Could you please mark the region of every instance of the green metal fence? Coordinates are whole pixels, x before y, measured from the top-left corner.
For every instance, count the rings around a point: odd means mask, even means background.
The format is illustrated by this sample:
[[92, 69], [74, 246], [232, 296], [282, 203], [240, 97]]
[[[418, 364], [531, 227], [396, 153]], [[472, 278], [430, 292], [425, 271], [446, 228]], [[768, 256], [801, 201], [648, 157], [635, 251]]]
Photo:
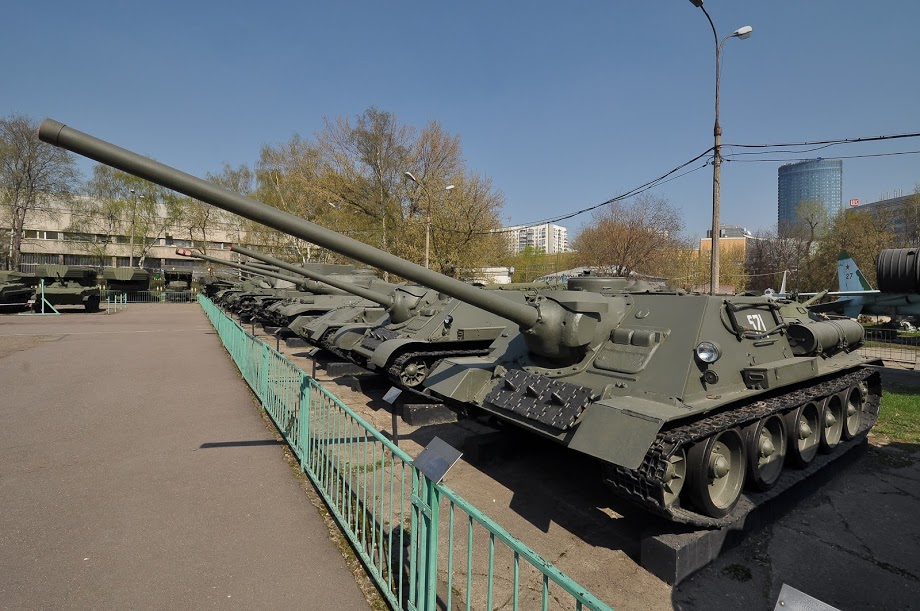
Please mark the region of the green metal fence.
[[326, 503], [392, 609], [404, 610], [469, 609], [606, 609], [610, 608], [443, 484], [437, 484], [425, 477], [413, 464], [412, 458], [281, 354], [246, 331], [201, 294], [199, 302], [243, 376], [299, 460], [301, 466]]
[[150, 291], [101, 290], [101, 302], [105, 303], [107, 298], [114, 302], [115, 298], [126, 300], [127, 303], [191, 303], [197, 300], [197, 291], [160, 291], [156, 290]]
[[874, 358], [879, 358], [883, 360], [916, 366], [918, 362], [920, 353], [920, 336], [916, 333], [902, 333], [894, 329], [866, 329], [865, 341], [859, 351], [863, 355]]

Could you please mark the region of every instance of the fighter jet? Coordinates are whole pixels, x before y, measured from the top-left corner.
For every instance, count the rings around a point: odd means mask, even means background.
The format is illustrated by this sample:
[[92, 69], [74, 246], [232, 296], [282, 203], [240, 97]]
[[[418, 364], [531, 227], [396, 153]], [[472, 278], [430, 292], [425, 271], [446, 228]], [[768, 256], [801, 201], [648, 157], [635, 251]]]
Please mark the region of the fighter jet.
[[850, 255], [844, 250], [839, 253], [837, 259], [839, 291], [831, 292], [826, 295], [840, 297], [835, 301], [810, 307], [814, 311], [835, 311], [853, 319], [862, 314], [920, 316], [920, 293], [884, 292], [872, 288]]

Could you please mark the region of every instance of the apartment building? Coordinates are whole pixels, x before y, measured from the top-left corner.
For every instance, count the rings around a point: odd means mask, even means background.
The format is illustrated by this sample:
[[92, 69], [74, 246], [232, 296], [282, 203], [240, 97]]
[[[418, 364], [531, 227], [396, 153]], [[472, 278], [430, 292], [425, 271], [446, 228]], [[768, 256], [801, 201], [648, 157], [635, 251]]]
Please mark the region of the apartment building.
[[505, 227], [499, 231], [505, 235], [509, 249], [514, 253], [520, 253], [528, 247], [537, 248], [548, 254], [570, 252], [567, 228], [554, 224], [546, 223], [538, 225], [524, 225]]

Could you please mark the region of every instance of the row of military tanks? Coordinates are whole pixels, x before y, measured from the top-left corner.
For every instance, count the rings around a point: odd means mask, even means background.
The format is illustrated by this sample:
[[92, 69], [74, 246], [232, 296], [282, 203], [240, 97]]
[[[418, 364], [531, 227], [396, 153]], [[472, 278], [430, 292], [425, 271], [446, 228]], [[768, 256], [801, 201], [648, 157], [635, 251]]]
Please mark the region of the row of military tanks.
[[48, 119], [40, 127], [41, 139], [407, 280], [393, 284], [356, 269], [297, 266], [242, 247], [232, 249], [259, 262], [241, 265], [240, 273], [252, 275], [248, 284], [215, 292], [215, 300], [237, 312], [387, 376], [405, 390], [444, 402], [458, 412], [492, 417], [595, 458], [603, 466], [604, 480], [613, 491], [672, 521], [714, 527], [737, 519], [737, 503], [745, 488], [763, 491], [783, 483], [786, 469], [811, 466], [820, 453], [830, 453], [865, 436], [877, 418], [882, 390], [877, 364], [856, 353], [864, 338], [862, 326], [852, 320], [814, 321], [805, 306], [771, 295], [708, 295], [663, 289], [619, 278], [575, 277], [564, 286], [537, 286], [492, 291], [453, 279]]
[[[36, 312], [50, 311], [50, 307], [67, 306], [83, 306], [88, 313], [100, 310], [101, 296], [100, 279], [106, 290], [129, 295], [150, 290], [150, 273], [147, 269], [104, 267], [100, 275], [95, 267], [89, 266], [54, 264], [38, 265], [32, 274], [15, 271], [0, 271], [0, 310], [14, 310], [29, 307]], [[191, 290], [192, 271], [164, 271], [164, 295]]]

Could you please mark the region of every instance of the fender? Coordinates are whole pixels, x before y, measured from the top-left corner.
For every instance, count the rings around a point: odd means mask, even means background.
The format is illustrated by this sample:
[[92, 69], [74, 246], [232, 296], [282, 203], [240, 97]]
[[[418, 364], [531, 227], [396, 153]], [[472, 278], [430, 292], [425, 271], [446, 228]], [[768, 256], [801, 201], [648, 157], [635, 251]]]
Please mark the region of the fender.
[[387, 340], [381, 343], [374, 351], [370, 362], [379, 367], [385, 367], [392, 356], [395, 352], [400, 351], [403, 347], [414, 344], [422, 346], [430, 346], [429, 342], [423, 342], [413, 339], [405, 338], [407, 339], [397, 339]]

